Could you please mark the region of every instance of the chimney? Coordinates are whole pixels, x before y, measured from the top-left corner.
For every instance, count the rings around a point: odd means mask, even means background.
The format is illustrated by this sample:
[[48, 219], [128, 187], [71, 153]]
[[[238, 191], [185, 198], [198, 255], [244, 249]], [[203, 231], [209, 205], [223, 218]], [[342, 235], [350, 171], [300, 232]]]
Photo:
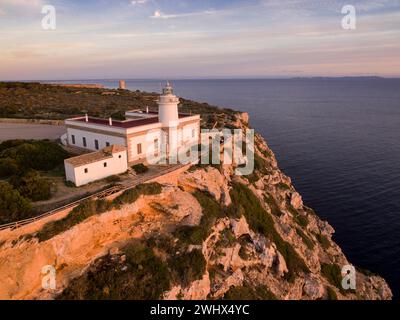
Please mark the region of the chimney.
[[113, 125], [112, 122], [112, 118], [110, 116], [109, 121], [109, 125], [112, 126]]
[[85, 114], [85, 122], [88, 122], [88, 116], [89, 115]]
[[146, 111], [147, 115], [149, 112], [149, 108], [150, 107], [146, 106]]

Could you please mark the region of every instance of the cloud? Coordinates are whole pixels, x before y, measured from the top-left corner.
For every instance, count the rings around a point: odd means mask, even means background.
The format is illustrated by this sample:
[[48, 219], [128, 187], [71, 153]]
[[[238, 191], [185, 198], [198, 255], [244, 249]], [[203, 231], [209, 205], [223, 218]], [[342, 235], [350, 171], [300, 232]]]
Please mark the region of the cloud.
[[181, 18], [197, 16], [203, 16], [216, 14], [216, 11], [214, 10], [208, 10], [196, 12], [183, 13], [175, 14], [165, 14], [161, 11], [160, 10], [156, 10], [152, 16], [151, 17], [151, 18], [158, 19], [170, 19]]
[[21, 7], [34, 7], [38, 6], [43, 5], [43, 1], [41, 0], [0, 0], [0, 6], [4, 7], [8, 6]]
[[147, 1], [147, 0], [132, 0], [131, 3], [133, 5], [142, 5], [148, 2]]

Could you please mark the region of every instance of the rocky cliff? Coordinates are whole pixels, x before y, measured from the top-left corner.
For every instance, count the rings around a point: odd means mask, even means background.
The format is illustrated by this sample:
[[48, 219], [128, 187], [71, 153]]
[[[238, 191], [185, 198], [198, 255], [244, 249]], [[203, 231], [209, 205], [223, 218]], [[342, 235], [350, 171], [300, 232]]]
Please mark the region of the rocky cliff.
[[[9, 299], [235, 299], [391, 299], [392, 293], [383, 278], [357, 268], [356, 290], [344, 290], [341, 285], [341, 267], [350, 263], [336, 243], [332, 240], [333, 228], [326, 222], [321, 220], [313, 210], [305, 206], [288, 177], [281, 173], [274, 155], [262, 137], [257, 135], [255, 141], [255, 172], [249, 176], [235, 176], [232, 165], [210, 166], [197, 165], [157, 180], [163, 189], [159, 194], [142, 195], [133, 202], [87, 218], [67, 230], [47, 239], [39, 238], [40, 228], [34, 232], [0, 232], [0, 298]], [[56, 268], [56, 290], [42, 289], [42, 268], [46, 264]], [[237, 114], [231, 120], [230, 126], [247, 128], [248, 115]]]

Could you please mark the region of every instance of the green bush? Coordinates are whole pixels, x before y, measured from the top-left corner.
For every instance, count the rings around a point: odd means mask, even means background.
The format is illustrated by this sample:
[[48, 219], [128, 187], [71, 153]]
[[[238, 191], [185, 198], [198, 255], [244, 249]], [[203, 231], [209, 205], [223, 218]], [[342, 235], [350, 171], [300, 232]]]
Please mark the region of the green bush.
[[168, 264], [171, 269], [173, 273], [175, 278], [179, 280], [183, 287], [187, 287], [191, 282], [197, 280], [201, 278], [205, 272], [206, 266], [206, 262], [201, 250], [195, 249], [190, 252], [177, 255], [173, 256], [168, 260]]
[[296, 275], [299, 271], [304, 272], [309, 272], [309, 270], [305, 263], [290, 244], [283, 240], [275, 228], [273, 219], [263, 208], [259, 200], [249, 188], [243, 184], [234, 182], [232, 185], [232, 189], [230, 193], [233, 203], [237, 209], [238, 208], [242, 207], [246, 219], [253, 231], [263, 234], [276, 244], [278, 250], [283, 256], [286, 262], [289, 271], [284, 277], [290, 282], [294, 281]]
[[32, 208], [30, 202], [25, 197], [21, 196], [19, 192], [13, 188], [9, 183], [0, 181], [0, 223], [3, 224], [23, 219], [28, 218], [32, 215]]
[[33, 170], [29, 170], [21, 175], [15, 175], [11, 177], [9, 181], [20, 194], [25, 197], [31, 199], [29, 200], [36, 201], [47, 200], [51, 198], [51, 193], [50, 184], [48, 180], [40, 176], [38, 172]]
[[207, 237], [210, 234], [211, 228], [217, 218], [220, 218], [225, 216], [224, 210], [222, 209], [220, 204], [217, 202], [213, 196], [206, 192], [201, 191], [197, 191], [193, 194], [201, 206], [203, 214], [199, 226], [183, 226], [176, 229], [175, 236], [177, 237], [182, 241], [186, 243], [197, 244], [201, 244]]
[[223, 298], [225, 300], [277, 300], [277, 298], [265, 285], [261, 285], [256, 287], [246, 284], [242, 286], [231, 287], [225, 294]]
[[112, 203], [106, 200], [102, 199], [97, 201], [91, 200], [87, 200], [83, 202], [76, 207], [64, 218], [60, 220], [50, 222], [44, 225], [42, 229], [38, 232], [36, 236], [39, 240], [39, 242], [45, 241], [61, 233], [62, 233], [92, 216], [96, 214], [100, 214], [109, 210], [112, 208]]
[[328, 286], [327, 289], [327, 300], [338, 300], [338, 298], [336, 293], [332, 287]]
[[45, 241], [65, 231], [87, 219], [91, 216], [109, 211], [124, 204], [136, 201], [141, 194], [146, 195], [152, 195], [161, 193], [161, 185], [157, 183], [150, 183], [136, 186], [134, 189], [127, 190], [113, 201], [109, 201], [104, 199], [96, 200], [86, 200], [73, 209], [66, 217], [60, 220], [47, 223], [36, 235], [40, 242]]
[[320, 233], [315, 235], [317, 236], [316, 237], [319, 243], [321, 244], [322, 248], [326, 250], [327, 249], [330, 247], [330, 242], [327, 237]]
[[304, 234], [304, 233], [301, 229], [297, 228], [296, 227], [296, 231], [298, 235], [302, 238], [302, 240], [307, 247], [308, 249], [312, 250], [314, 248], [314, 244], [312, 240]]
[[62, 164], [65, 158], [67, 158], [69, 155], [63, 148], [56, 143], [46, 140], [37, 141], [31, 140], [22, 141], [20, 140], [10, 140], [4, 146], [4, 143], [0, 145], [0, 151], [1, 149], [0, 158], [9, 158], [13, 159], [18, 163], [21, 170], [33, 169], [38, 170], [50, 170]]
[[141, 184], [132, 189], [127, 190], [113, 201], [114, 205], [118, 207], [124, 204], [130, 204], [136, 201], [140, 196], [141, 195], [153, 195], [160, 194], [162, 190], [162, 186], [158, 183], [154, 182], [154, 183]]
[[17, 173], [19, 169], [18, 163], [13, 159], [8, 157], [4, 158], [0, 158], [0, 178], [7, 177], [8, 177]]
[[143, 164], [139, 164], [132, 166], [132, 169], [138, 174], [142, 174], [148, 172], [148, 167]]
[[343, 291], [343, 289], [341, 283], [342, 279], [341, 272], [341, 268], [336, 264], [327, 264], [323, 263], [322, 265], [321, 263], [321, 273], [331, 284], [335, 286], [342, 291]]
[[170, 277], [167, 266], [161, 259], [154, 255], [153, 250], [144, 243], [136, 242], [132, 242], [122, 249], [123, 252], [126, 256], [126, 261], [122, 263], [118, 255], [117, 257], [108, 255], [95, 261], [90, 269], [83, 275], [73, 280], [69, 286], [56, 299], [75, 300], [151, 300], [160, 299], [165, 291], [170, 288]]

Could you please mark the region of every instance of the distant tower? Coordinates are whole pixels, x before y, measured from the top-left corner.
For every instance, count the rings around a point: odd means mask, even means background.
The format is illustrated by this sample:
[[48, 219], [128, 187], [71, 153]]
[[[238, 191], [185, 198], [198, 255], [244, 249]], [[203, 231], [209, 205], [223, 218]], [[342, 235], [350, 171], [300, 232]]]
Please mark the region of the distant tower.
[[174, 95], [172, 87], [168, 81], [166, 85], [163, 89], [163, 91], [159, 98], [159, 100], [157, 101], [159, 109], [158, 114], [159, 112], [159, 120], [162, 124], [163, 127], [174, 127], [178, 125], [179, 116], [178, 115], [178, 110], [179, 98]]
[[124, 90], [126, 89], [126, 84], [125, 80], [120, 80], [119, 83], [119, 89]]

